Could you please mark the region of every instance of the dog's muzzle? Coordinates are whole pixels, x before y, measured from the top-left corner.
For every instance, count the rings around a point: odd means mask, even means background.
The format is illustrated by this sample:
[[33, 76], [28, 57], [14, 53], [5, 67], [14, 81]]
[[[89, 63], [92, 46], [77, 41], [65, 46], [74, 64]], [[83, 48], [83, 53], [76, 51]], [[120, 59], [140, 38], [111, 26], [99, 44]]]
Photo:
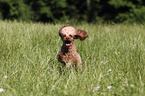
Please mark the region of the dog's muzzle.
[[70, 46], [71, 45], [71, 41], [67, 41], [69, 40], [65, 41], [66, 46]]

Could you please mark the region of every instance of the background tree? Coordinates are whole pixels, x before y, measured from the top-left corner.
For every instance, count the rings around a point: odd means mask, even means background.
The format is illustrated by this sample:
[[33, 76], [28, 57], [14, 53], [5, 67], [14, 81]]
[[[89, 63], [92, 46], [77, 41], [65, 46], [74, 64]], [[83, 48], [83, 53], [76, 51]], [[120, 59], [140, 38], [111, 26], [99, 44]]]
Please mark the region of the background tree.
[[38, 21], [45, 22], [63, 22], [67, 20], [71, 21], [72, 22], [77, 21], [93, 22], [112, 22], [119, 22], [131, 23], [135, 22], [140, 23], [144, 23], [145, 21], [145, 1], [143, 0], [79, 0], [74, 2], [74, 0], [0, 0], [0, 19], [9, 19], [13, 20], [14, 19]]
[[0, 0], [0, 14], [2, 14], [2, 17], [0, 18], [7, 19], [20, 19], [25, 20], [30, 19], [31, 15], [31, 11], [30, 7], [25, 4], [24, 1], [25, 0]]

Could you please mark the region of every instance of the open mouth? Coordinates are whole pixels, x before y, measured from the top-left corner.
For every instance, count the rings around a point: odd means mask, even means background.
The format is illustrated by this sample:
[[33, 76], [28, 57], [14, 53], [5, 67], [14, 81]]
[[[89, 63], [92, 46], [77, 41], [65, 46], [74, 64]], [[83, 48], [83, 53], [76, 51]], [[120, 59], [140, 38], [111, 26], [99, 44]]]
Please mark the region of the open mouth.
[[65, 41], [66, 46], [70, 46], [71, 45], [71, 41]]

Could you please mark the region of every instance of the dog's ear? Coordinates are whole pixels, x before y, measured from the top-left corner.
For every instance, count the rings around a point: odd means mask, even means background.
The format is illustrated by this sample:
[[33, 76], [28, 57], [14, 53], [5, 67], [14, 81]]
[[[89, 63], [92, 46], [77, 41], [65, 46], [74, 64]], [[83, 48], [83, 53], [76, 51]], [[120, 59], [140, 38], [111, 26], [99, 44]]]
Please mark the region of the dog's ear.
[[82, 30], [77, 30], [76, 32], [76, 36], [75, 34], [74, 39], [79, 39], [83, 41], [84, 40], [88, 37], [88, 35], [86, 31]]

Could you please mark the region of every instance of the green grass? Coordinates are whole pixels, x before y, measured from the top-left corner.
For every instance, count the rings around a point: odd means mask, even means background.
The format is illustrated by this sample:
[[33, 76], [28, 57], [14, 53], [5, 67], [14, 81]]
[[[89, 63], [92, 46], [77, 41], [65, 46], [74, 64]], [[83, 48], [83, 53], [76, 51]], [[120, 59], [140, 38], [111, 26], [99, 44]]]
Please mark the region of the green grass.
[[[117, 24], [109, 25], [94, 25], [90, 24], [78, 25], [74, 25], [75, 28], [87, 30], [89, 37], [84, 42], [77, 40], [75, 41], [79, 54], [81, 55], [83, 68], [82, 72], [77, 72], [73, 69], [65, 70], [64, 74], [60, 74], [58, 67], [61, 65], [57, 60], [57, 53], [59, 52], [62, 42], [58, 34], [58, 29], [65, 25], [61, 24], [55, 24], [27, 23], [22, 23], [6, 21], [0, 21], [0, 88], [4, 89], [4, 91], [0, 92], [0, 96], [41, 96], [39, 95], [46, 96], [98, 96], [102, 95], [109, 96], [115, 95], [116, 96], [124, 95], [129, 96], [143, 96], [145, 93], [145, 43], [145, 25], [136, 25], [138, 24], [130, 25]], [[111, 88], [109, 89], [109, 85]]]

